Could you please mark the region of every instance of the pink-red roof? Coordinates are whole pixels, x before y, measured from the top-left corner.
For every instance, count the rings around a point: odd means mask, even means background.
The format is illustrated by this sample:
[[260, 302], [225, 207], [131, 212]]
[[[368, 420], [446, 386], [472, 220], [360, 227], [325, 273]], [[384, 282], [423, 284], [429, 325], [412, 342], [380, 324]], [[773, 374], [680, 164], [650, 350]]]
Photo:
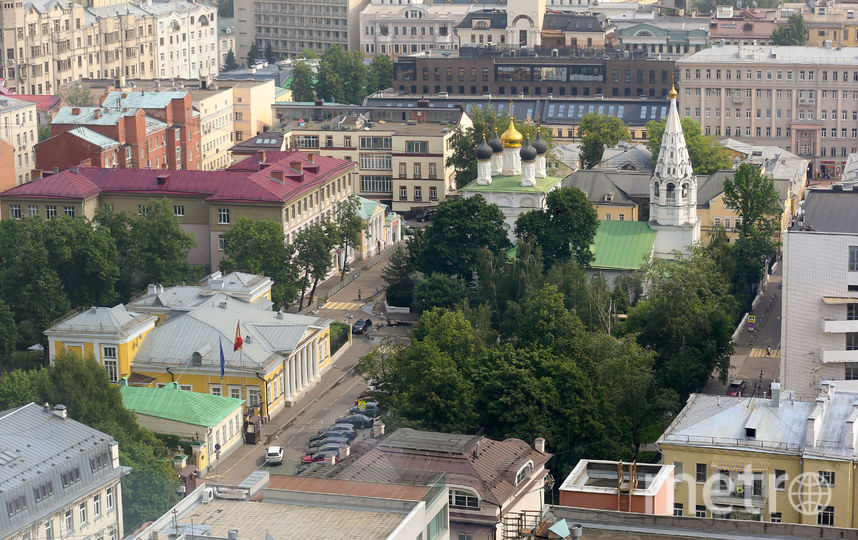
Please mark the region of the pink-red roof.
[[10, 96], [22, 101], [34, 103], [37, 105], [37, 110], [41, 112], [47, 112], [59, 106], [61, 100], [59, 96], [49, 95], [24, 95], [14, 94]]
[[[118, 169], [81, 166], [67, 170], [15, 187], [0, 194], [2, 198], [23, 197], [87, 198], [101, 192], [146, 194], [151, 196], [196, 195], [204, 197], [206, 201], [239, 202], [261, 202], [284, 203], [311, 190], [355, 166], [353, 162], [327, 157], [314, 156], [313, 162], [307, 154], [299, 152], [270, 152], [265, 163], [259, 165], [257, 156], [253, 156], [224, 171], [178, 171], [158, 169]], [[290, 165], [301, 162], [302, 173]], [[158, 177], [166, 177], [166, 182], [159, 184]]]

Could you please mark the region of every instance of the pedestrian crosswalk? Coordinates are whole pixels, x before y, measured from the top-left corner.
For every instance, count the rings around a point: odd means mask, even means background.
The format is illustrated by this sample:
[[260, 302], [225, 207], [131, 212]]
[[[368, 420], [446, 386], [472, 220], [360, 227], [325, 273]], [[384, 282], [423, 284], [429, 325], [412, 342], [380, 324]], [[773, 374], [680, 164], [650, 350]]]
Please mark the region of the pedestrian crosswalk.
[[760, 348], [756, 347], [751, 349], [749, 356], [754, 357], [774, 357], [779, 358], [781, 352], [780, 348], [776, 348], [771, 349], [768, 353], [766, 348]]
[[334, 302], [330, 301], [321, 306], [321, 309], [346, 310], [345, 311], [359, 310], [366, 303], [344, 302]]

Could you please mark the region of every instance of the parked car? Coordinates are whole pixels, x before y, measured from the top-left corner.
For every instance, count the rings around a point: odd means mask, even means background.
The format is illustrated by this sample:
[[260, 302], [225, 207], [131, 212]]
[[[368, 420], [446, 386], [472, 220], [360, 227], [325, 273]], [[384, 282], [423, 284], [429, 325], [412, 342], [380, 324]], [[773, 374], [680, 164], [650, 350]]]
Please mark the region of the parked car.
[[332, 444], [349, 445], [349, 439], [344, 437], [326, 437], [326, 438], [311, 442], [309, 445], [310, 450], [319, 449], [327, 444]]
[[727, 391], [727, 396], [739, 396], [741, 392], [744, 395], [747, 385], [746, 381], [739, 379], [733, 379], [728, 386]]
[[322, 446], [317, 447], [316, 449], [311, 449], [307, 451], [312, 452], [319, 452], [334, 451], [339, 452], [341, 448], [349, 447], [348, 443], [343, 444], [337, 443], [330, 443]]
[[302, 463], [308, 463], [320, 461], [323, 461], [330, 456], [339, 456], [339, 450], [327, 450], [327, 451], [304, 455], [302, 459]]
[[355, 322], [352, 329], [353, 334], [362, 334], [366, 333], [370, 329], [371, 329], [373, 324], [371, 319], [360, 319]]
[[349, 412], [351, 414], [363, 414], [367, 416], [376, 417], [380, 416], [380, 410], [381, 408], [378, 402], [371, 401], [373, 402], [365, 402], [365, 407], [362, 411], [359, 405], [352, 407]]
[[350, 432], [354, 432], [355, 429], [353, 425], [348, 423], [335, 423], [327, 429], [327, 431]]
[[267, 450], [266, 456], [265, 460], [267, 464], [272, 465], [278, 465], [283, 462], [283, 458], [284, 452], [282, 447], [278, 446], [269, 446]]
[[352, 425], [356, 428], [364, 428], [372, 426], [374, 421], [372, 417], [361, 414], [350, 414], [350, 415], [337, 419], [336, 423], [347, 423]]
[[416, 220], [420, 222], [430, 221], [433, 215], [438, 211], [436, 207], [432, 207], [427, 209], [421, 213], [417, 215]]
[[324, 439], [333, 437], [338, 438], [345, 438], [349, 440], [353, 440], [357, 434], [354, 430], [350, 431], [345, 431], [339, 430], [335, 431], [331, 430], [324, 430], [318, 434], [311, 437], [309, 441], [310, 444]]

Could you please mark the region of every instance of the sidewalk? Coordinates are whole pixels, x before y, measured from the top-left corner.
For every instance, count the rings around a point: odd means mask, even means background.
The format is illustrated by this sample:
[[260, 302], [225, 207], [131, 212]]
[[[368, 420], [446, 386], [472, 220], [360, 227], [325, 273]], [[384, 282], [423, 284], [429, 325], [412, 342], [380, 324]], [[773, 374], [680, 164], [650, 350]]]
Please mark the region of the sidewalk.
[[321, 377], [317, 384], [303, 393], [295, 406], [282, 409], [272, 417], [270, 422], [261, 425], [261, 443], [256, 445], [243, 444], [226, 457], [205, 477], [211, 481], [236, 485], [258, 468], [264, 453], [265, 446], [291, 424], [313, 403], [323, 398], [328, 392], [350, 376], [351, 372], [361, 357], [371, 351], [371, 344], [362, 340], [353, 340], [352, 346], [343, 351], [338, 351], [341, 355], [335, 359], [334, 363]]

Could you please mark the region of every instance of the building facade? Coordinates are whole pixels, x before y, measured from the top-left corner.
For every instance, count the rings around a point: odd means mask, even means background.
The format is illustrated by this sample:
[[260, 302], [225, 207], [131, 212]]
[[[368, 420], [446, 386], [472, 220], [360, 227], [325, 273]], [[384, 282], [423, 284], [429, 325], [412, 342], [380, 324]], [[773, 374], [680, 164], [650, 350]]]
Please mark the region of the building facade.
[[320, 54], [332, 46], [339, 46], [346, 50], [360, 50], [359, 16], [362, 9], [369, 4], [369, 0], [330, 0], [322, 3], [309, 0], [283, 0], [277, 1], [239, 0], [235, 2], [236, 56], [240, 59], [246, 59], [252, 45], [256, 44], [261, 54], [269, 44], [277, 57], [294, 57], [307, 50]]
[[92, 167], [75, 167], [17, 187], [0, 194], [4, 219], [36, 215], [51, 219], [61, 212], [72, 217], [83, 216], [91, 220], [98, 210], [108, 205], [116, 212], [123, 211], [132, 215], [147, 213], [151, 199], [166, 197], [171, 200], [174, 212], [184, 230], [193, 236], [196, 244], [188, 254], [188, 262], [216, 268], [223, 257], [223, 234], [233, 228], [239, 217], [274, 220], [282, 225], [287, 241], [292, 241], [299, 230], [322, 219], [323, 214], [332, 211], [335, 204], [353, 193], [356, 165], [348, 161], [297, 152], [273, 152], [266, 155], [253, 156], [223, 171], [164, 171], [152, 169], [108, 169]]
[[38, 140], [38, 118], [36, 104], [0, 95], [0, 140], [3, 144], [0, 154], [4, 167], [0, 173], [0, 190], [5, 190], [29, 181], [31, 177], [31, 171], [36, 165], [34, 147]]
[[531, 55], [501, 56], [500, 50], [471, 55], [471, 51], [460, 51], [442, 55], [427, 52], [398, 58], [394, 64], [393, 90], [414, 95], [441, 94], [471, 96], [490, 94], [494, 96], [559, 97], [651, 97], [664, 98], [670, 89], [674, 73], [674, 60], [650, 58], [640, 54], [625, 58], [622, 53], [606, 53], [597, 57], [579, 55], [553, 57], [549, 54]]
[[691, 118], [700, 123], [705, 134], [721, 138], [733, 138], [744, 142], [781, 147], [811, 161], [811, 174], [822, 173], [839, 174], [849, 154], [858, 150], [858, 64], [853, 49], [834, 50], [809, 47], [749, 47], [733, 45], [706, 49], [676, 61], [682, 92], [680, 100], [682, 116]]
[[[389, 204], [394, 212], [409, 211], [413, 208], [436, 205], [456, 192], [454, 169], [445, 164], [452, 151], [450, 144], [454, 131], [444, 124], [429, 122], [370, 122], [361, 115], [336, 119], [330, 123], [316, 126], [294, 128], [287, 133], [288, 144], [303, 151], [349, 160], [357, 164], [358, 169], [353, 190], [360, 196]], [[464, 129], [471, 125], [469, 117], [461, 112], [457, 123]]]
[[0, 470], [0, 482], [4, 487], [0, 500], [4, 512], [0, 512], [0, 537], [12, 539], [41, 539], [87, 537], [120, 540], [124, 534], [121, 479], [131, 468], [119, 466], [119, 445], [112, 437], [69, 418], [65, 406], [59, 404], [52, 408], [31, 403], [26, 405], [0, 412], [0, 429], [3, 433], [2, 448], [5, 465]]
[[375, 0], [370, 4], [360, 12], [360, 50], [367, 58], [379, 54], [386, 54], [394, 58], [402, 54], [413, 53], [429, 49], [444, 50], [458, 49], [459, 41], [454, 31], [456, 27], [469, 12], [475, 9], [475, 5], [463, 4], [427, 4], [408, 1], [404, 4], [393, 4], [379, 0]]
[[546, 0], [507, 0], [505, 8], [488, 8], [469, 13], [456, 28], [460, 47], [467, 46], [482, 47], [521, 48], [532, 49], [541, 45], [543, 23], [546, 16]]
[[785, 232], [783, 264], [783, 309], [781, 378], [784, 388], [802, 396], [814, 395], [824, 381], [836, 382], [839, 386], [849, 388], [858, 378], [858, 222], [854, 218], [858, 205], [858, 193], [837, 187], [831, 190], [810, 190], [796, 223]]
[[21, 93], [38, 94], [56, 94], [62, 85], [84, 78], [145, 78], [182, 76], [193, 78], [217, 73], [217, 35], [208, 30], [216, 28], [216, 7], [206, 4], [198, 4], [183, 0], [147, 0], [141, 3], [109, 2], [86, 6], [65, 0], [56, 1], [41, 1], [5, 6], [0, 14], [0, 45], [3, 51], [2, 74], [11, 90]]

